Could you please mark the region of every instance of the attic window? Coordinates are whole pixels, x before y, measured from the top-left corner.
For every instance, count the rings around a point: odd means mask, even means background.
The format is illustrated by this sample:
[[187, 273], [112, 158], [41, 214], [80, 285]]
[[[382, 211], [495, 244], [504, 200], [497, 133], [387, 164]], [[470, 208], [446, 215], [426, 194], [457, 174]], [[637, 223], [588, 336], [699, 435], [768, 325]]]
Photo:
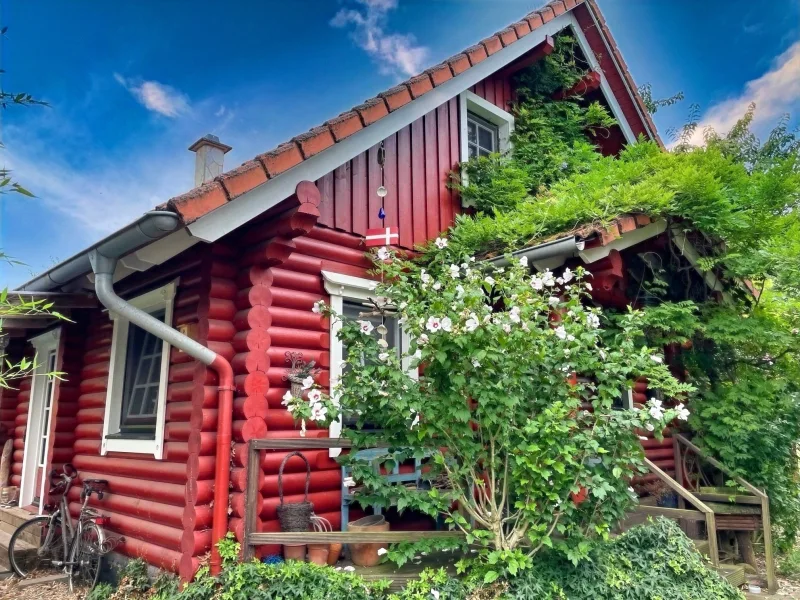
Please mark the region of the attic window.
[[498, 134], [498, 126], [483, 119], [472, 112], [467, 112], [467, 133], [468, 157], [473, 158], [477, 156], [486, 156], [499, 151]]

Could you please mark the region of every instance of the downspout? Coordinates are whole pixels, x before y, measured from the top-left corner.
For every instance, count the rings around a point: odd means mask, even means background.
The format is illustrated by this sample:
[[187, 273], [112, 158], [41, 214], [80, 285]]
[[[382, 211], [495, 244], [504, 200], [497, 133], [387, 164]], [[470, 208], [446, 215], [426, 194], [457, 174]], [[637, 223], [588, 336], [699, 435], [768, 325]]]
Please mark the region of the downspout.
[[234, 384], [232, 367], [227, 360], [213, 351], [125, 301], [116, 294], [113, 288], [113, 276], [118, 257], [105, 256], [96, 248], [90, 252], [89, 257], [95, 277], [95, 289], [98, 300], [110, 311], [119, 315], [160, 339], [165, 341], [216, 371], [218, 375], [218, 419], [215, 470], [214, 500], [212, 530], [211, 574], [216, 575], [221, 571], [221, 561], [217, 544], [227, 534], [228, 524], [228, 498], [230, 479], [230, 467], [231, 429]]

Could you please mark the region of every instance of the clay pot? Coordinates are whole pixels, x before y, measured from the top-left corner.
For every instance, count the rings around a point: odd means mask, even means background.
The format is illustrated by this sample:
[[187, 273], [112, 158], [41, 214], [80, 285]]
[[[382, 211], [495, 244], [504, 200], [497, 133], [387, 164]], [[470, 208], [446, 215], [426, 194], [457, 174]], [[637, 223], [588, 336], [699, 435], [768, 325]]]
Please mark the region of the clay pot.
[[331, 543], [329, 546], [329, 550], [327, 560], [327, 564], [330, 566], [334, 566], [338, 561], [340, 557], [342, 549], [342, 543]]
[[306, 544], [294, 544], [290, 545], [286, 544], [283, 547], [284, 558], [287, 560], [305, 561], [306, 553]]
[[328, 560], [329, 550], [329, 544], [308, 544], [308, 561], [317, 565], [326, 565]]
[[[387, 545], [386, 543], [366, 543], [364, 544], [350, 544], [350, 550], [352, 562], [357, 566], [371, 567], [379, 564], [380, 558], [378, 551]], [[381, 532], [390, 530], [390, 525], [382, 515], [371, 515], [348, 524], [348, 530], [352, 532]]]

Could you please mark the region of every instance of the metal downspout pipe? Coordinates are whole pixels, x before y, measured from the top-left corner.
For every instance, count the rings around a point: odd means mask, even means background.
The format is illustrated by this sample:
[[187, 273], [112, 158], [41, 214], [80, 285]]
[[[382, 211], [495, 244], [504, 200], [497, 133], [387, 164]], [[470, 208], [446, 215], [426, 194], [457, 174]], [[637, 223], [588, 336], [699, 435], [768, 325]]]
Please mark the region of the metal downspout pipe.
[[221, 571], [221, 561], [217, 544], [228, 533], [228, 499], [230, 479], [230, 463], [232, 416], [234, 384], [232, 367], [227, 360], [213, 351], [125, 301], [116, 294], [113, 288], [113, 274], [118, 260], [101, 254], [96, 250], [91, 250], [89, 257], [95, 276], [95, 289], [98, 300], [109, 310], [119, 315], [215, 370], [218, 375], [218, 420], [216, 444], [214, 498], [212, 531], [211, 574], [216, 575]]

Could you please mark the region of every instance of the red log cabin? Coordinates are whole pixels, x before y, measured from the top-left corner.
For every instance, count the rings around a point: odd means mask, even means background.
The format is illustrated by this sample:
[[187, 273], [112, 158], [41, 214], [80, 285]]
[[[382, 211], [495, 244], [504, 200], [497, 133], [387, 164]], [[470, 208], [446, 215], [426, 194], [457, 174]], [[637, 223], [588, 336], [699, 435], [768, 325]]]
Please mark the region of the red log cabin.
[[[1, 391], [0, 418], [3, 434], [13, 441], [10, 485], [19, 487], [19, 506], [35, 513], [47, 500], [47, 473], [70, 461], [83, 476], [109, 480], [108, 494], [93, 504], [109, 516], [107, 528], [124, 537], [116, 551], [190, 578], [215, 541], [230, 530], [242, 536], [248, 439], [299, 437], [299, 428], [280, 402], [288, 387], [286, 352], [298, 352], [321, 367], [320, 384], [336, 379], [341, 349], [328, 321], [310, 309], [320, 299], [340, 305], [369, 291], [364, 236], [368, 228], [397, 227], [402, 249], [438, 237], [465, 208], [448, 183], [449, 173], [472, 154], [506, 151], [513, 126], [514, 74], [552, 51], [553, 37], [570, 30], [593, 71], [580, 92], [605, 104], [619, 123], [597, 149], [610, 156], [639, 138], [659, 138], [595, 0], [556, 0], [447, 60], [230, 171], [220, 173], [222, 157], [230, 148], [208, 135], [189, 148], [197, 153], [196, 187], [21, 286], [19, 294], [51, 300], [71, 321], [26, 318], [8, 319], [4, 324], [9, 359], [37, 353], [41, 371], [63, 371], [63, 378], [50, 384], [41, 376], [21, 382], [17, 389]], [[607, 305], [625, 304], [626, 273], [621, 258], [634, 244], [657, 244], [667, 225], [641, 217], [622, 217], [611, 229], [572, 234], [546, 262], [548, 266], [576, 260], [595, 264], [596, 300]], [[326, 449], [305, 452], [311, 463], [310, 496], [317, 513], [341, 527], [342, 470]], [[278, 466], [286, 452], [266, 452], [261, 465], [259, 530], [276, 531]], [[305, 475], [300, 461], [288, 463], [285, 494], [301, 495]], [[652, 459], [670, 471], [671, 442], [644, 442]], [[385, 223], [379, 219], [381, 174], [378, 151], [384, 147]], [[78, 507], [79, 488], [71, 489], [71, 507]], [[330, 432], [311, 429], [308, 436], [327, 436]], [[480, 129], [476, 141], [467, 133]]]

